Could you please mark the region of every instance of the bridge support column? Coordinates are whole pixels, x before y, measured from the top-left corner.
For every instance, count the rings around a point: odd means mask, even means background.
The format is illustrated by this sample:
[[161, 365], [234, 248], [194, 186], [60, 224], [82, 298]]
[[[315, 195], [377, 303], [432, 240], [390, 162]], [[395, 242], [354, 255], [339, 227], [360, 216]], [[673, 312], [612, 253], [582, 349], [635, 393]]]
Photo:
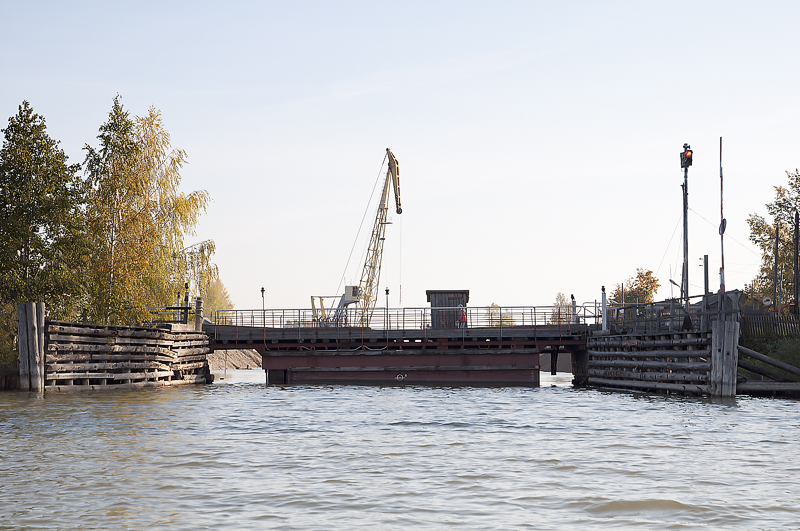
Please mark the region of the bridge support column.
[[587, 349], [584, 347], [580, 349], [572, 351], [572, 365], [573, 379], [572, 383], [574, 387], [587, 387], [589, 375], [588, 370], [589, 354]]

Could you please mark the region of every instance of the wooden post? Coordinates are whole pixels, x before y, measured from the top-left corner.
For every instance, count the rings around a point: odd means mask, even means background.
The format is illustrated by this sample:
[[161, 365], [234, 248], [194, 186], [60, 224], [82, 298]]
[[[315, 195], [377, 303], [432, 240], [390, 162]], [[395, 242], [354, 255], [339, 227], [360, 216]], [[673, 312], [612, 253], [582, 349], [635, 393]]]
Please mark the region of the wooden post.
[[39, 344], [38, 320], [36, 303], [25, 303], [27, 326], [27, 335], [28, 351], [30, 367], [30, 391], [43, 392], [44, 385], [43, 370], [40, 370], [40, 362], [42, 361]]
[[36, 355], [36, 360], [37, 370], [41, 384], [39, 391], [43, 392], [46, 384], [45, 369], [46, 352], [45, 337], [45, 311], [46, 307], [44, 302], [36, 302], [37, 328], [37, 339], [38, 349]]
[[26, 391], [30, 390], [30, 366], [28, 350], [27, 328], [27, 315], [25, 302], [17, 304], [18, 330], [19, 373], [19, 387], [21, 391]]
[[588, 349], [584, 349], [572, 351], [572, 365], [573, 379], [572, 384], [576, 387], [584, 387], [588, 386], [589, 368], [589, 354]]
[[195, 307], [195, 331], [202, 331], [203, 319], [203, 311], [204, 307], [203, 302], [203, 297], [197, 297]]
[[740, 325], [737, 313], [732, 310], [733, 304], [729, 297], [723, 298], [724, 310], [720, 313], [720, 317], [712, 325], [712, 365], [709, 380], [709, 392], [712, 396], [732, 398], [736, 395], [738, 356], [738, 342]]
[[740, 325], [739, 321], [731, 317], [725, 320], [725, 332], [723, 340], [723, 353], [722, 397], [734, 397], [736, 393], [738, 358], [738, 347], [739, 329]]

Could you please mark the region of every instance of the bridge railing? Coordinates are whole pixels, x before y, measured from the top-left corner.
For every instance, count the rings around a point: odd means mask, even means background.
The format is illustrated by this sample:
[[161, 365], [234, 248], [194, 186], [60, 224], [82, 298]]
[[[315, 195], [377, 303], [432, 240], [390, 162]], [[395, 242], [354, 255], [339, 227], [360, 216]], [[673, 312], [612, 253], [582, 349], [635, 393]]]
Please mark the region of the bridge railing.
[[376, 308], [368, 322], [359, 308], [349, 308], [341, 312], [332, 310], [325, 313], [311, 309], [268, 309], [220, 310], [214, 313], [213, 320], [217, 325], [243, 327], [276, 329], [361, 327], [384, 330], [405, 330], [422, 329], [524, 327], [530, 326], [579, 324], [596, 325], [600, 320], [599, 310], [594, 303], [573, 307], [569, 306], [508, 306], [432, 308]]

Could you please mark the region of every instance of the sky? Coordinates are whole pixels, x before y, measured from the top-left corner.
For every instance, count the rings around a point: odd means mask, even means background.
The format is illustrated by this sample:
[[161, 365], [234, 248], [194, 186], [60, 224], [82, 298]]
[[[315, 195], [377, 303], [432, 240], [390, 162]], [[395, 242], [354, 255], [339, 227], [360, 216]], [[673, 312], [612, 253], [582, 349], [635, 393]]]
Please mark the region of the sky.
[[213, 238], [221, 277], [237, 309], [262, 308], [261, 287], [266, 308], [308, 308], [311, 295], [333, 295], [358, 282], [380, 190], [370, 199], [388, 146], [399, 160], [403, 215], [392, 214], [386, 233], [379, 305], [385, 305], [384, 288], [390, 288], [390, 307], [427, 307], [426, 290], [469, 289], [471, 306], [551, 305], [559, 292], [590, 303], [643, 268], [652, 270], [661, 283], [657, 299], [677, 296], [683, 257], [680, 153], [685, 142], [693, 147], [695, 161], [689, 172], [689, 294], [703, 293], [702, 256], [708, 254], [711, 289], [718, 289], [720, 261], [720, 136], [723, 142], [726, 288], [742, 288], [756, 276], [761, 254], [749, 240], [747, 217], [765, 213], [776, 186], [787, 183], [786, 171], [800, 167], [800, 68], [800, 2], [615, 2], [461, 1], [57, 2], [0, 0], [0, 124], [27, 99], [73, 162], [84, 162], [84, 144], [93, 145], [117, 93], [132, 115], [144, 115], [151, 106], [160, 110], [173, 145], [189, 154], [182, 175], [182, 191], [208, 190], [213, 201], [186, 245]]

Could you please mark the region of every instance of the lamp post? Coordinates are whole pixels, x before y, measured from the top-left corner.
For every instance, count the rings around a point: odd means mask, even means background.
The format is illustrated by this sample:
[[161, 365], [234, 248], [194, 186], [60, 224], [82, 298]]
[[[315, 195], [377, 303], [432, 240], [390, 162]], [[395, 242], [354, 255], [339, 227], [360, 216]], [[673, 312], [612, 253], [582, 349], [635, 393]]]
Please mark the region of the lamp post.
[[385, 288], [386, 300], [386, 321], [387, 331], [389, 328], [389, 288], [387, 287]]
[[265, 288], [261, 286], [262, 306], [262, 323], [265, 328], [265, 298], [264, 294], [265, 292]]
[[687, 315], [689, 311], [689, 290], [688, 267], [688, 172], [688, 168], [692, 165], [693, 159], [693, 151], [688, 143], [684, 143], [683, 148], [684, 151], [680, 153], [681, 167], [684, 171], [684, 182], [682, 186], [683, 194], [683, 223], [684, 257], [682, 279], [681, 288], [682, 294], [685, 298], [685, 307]]

